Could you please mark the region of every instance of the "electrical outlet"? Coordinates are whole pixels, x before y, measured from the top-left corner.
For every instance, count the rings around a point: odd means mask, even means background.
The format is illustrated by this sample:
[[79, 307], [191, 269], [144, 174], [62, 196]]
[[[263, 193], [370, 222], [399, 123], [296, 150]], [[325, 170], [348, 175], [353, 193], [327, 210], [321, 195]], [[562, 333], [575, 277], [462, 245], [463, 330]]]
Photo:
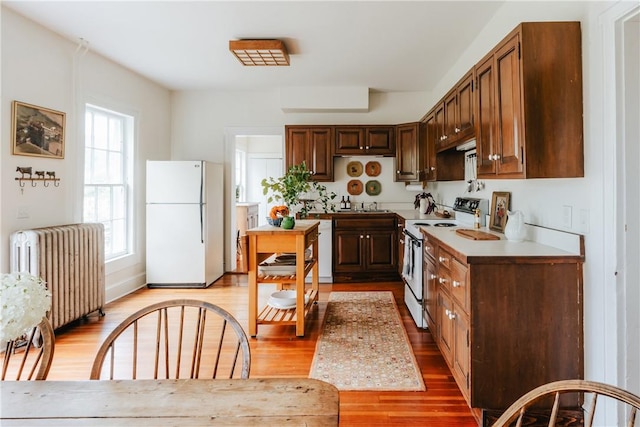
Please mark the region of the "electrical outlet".
[[17, 219], [27, 219], [30, 217], [29, 208], [26, 206], [19, 206], [17, 209]]
[[562, 208], [562, 227], [568, 229], [572, 228], [572, 207], [570, 206], [564, 205]]
[[579, 220], [578, 218], [579, 224], [579, 230], [584, 233], [588, 233], [589, 231], [589, 210], [587, 209], [581, 209], [579, 212]]

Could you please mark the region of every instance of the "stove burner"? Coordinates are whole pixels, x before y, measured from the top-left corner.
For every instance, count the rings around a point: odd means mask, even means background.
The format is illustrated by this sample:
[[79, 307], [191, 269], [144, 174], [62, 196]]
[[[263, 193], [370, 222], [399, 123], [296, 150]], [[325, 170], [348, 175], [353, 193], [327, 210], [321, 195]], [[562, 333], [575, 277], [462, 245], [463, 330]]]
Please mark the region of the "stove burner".
[[418, 226], [431, 226], [431, 224], [430, 223], [418, 222], [413, 224], [413, 225], [417, 227]]
[[456, 225], [452, 223], [437, 223], [433, 225], [436, 227], [453, 227]]

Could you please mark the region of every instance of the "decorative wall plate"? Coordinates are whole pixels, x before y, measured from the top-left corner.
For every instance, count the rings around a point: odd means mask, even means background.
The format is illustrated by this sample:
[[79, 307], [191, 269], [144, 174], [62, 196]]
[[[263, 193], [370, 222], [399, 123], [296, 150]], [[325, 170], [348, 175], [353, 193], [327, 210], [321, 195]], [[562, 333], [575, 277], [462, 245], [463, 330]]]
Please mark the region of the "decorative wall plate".
[[375, 180], [369, 180], [365, 185], [365, 189], [367, 194], [371, 196], [376, 196], [380, 194], [381, 190], [381, 185], [379, 181]]
[[363, 171], [363, 166], [361, 162], [359, 161], [352, 161], [347, 164], [347, 174], [352, 177], [357, 177], [361, 175]]
[[350, 180], [347, 185], [347, 190], [350, 195], [358, 195], [362, 193], [363, 189], [363, 185], [361, 181], [359, 180], [353, 179], [355, 180]]
[[377, 161], [368, 161], [365, 167], [365, 171], [367, 175], [373, 177], [378, 176], [381, 172], [381, 164]]

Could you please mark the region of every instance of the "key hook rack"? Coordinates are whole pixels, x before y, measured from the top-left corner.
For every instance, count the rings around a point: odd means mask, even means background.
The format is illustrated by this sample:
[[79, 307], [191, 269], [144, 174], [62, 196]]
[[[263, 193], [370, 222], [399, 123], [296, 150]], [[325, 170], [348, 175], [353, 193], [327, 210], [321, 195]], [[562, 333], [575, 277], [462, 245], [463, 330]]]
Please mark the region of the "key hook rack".
[[[52, 182], [55, 187], [59, 187], [60, 183], [60, 178], [56, 178], [55, 171], [33, 171], [31, 167], [17, 167], [16, 172], [20, 172], [21, 176], [15, 178], [19, 185], [21, 189], [24, 188], [27, 181], [30, 181], [32, 187], [36, 187], [38, 182], [42, 182], [44, 187], [49, 187]], [[32, 175], [35, 174], [35, 177]]]

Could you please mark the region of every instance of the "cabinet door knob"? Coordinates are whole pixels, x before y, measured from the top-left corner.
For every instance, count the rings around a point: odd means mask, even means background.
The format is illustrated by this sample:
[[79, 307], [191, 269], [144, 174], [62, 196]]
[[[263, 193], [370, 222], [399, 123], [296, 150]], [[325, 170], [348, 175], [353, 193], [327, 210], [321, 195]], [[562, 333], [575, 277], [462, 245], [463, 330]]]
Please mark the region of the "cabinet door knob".
[[369, 239], [370, 239], [370, 235], [366, 235], [366, 238]]
[[367, 151], [370, 147], [369, 146], [365, 146], [365, 148]]
[[431, 166], [430, 169], [431, 171], [435, 171], [437, 169], [435, 167]]
[[461, 286], [461, 283], [459, 281], [455, 281], [455, 279], [452, 283], [453, 287], [456, 288]]
[[459, 133], [460, 131], [460, 129], [456, 127], [455, 130], [454, 128], [455, 133]]
[[498, 154], [494, 155], [494, 159], [497, 160], [499, 160], [501, 158], [500, 155], [496, 155]]
[[362, 239], [365, 237], [362, 235], [359, 236], [361, 240]]
[[400, 174], [400, 170], [397, 170], [396, 173], [399, 174]]
[[365, 148], [362, 146], [360, 146], [359, 149], [362, 150]]
[[430, 277], [431, 280], [433, 280], [437, 278], [437, 276], [435, 274], [431, 274]]
[[442, 278], [439, 278], [439, 282], [440, 284], [444, 284], [446, 283], [446, 279]]
[[451, 320], [455, 319], [456, 316], [454, 312], [450, 311], [449, 311], [448, 315], [447, 313], [449, 319]]
[[444, 262], [448, 259], [444, 257], [443, 257], [439, 257], [439, 261], [442, 262]]

